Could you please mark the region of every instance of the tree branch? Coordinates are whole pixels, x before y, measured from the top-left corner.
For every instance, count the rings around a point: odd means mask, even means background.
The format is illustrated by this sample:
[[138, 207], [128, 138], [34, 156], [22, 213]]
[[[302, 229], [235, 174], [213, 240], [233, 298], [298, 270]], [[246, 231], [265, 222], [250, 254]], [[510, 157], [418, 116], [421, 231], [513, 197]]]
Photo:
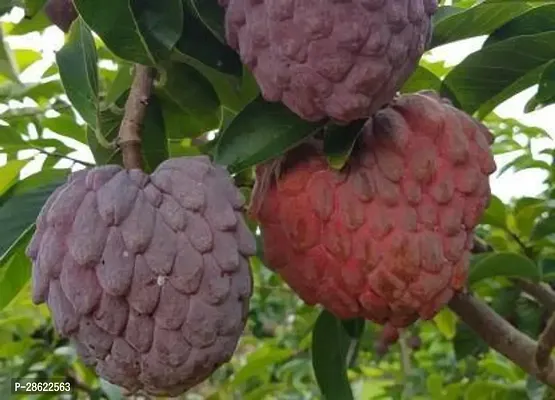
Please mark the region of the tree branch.
[[540, 303], [547, 309], [549, 313], [555, 312], [555, 293], [548, 284], [544, 283], [534, 283], [524, 279], [520, 278], [514, 278], [513, 281], [520, 289], [534, 298]]
[[536, 342], [515, 328], [483, 302], [467, 293], [457, 293], [449, 303], [449, 307], [492, 348], [499, 352], [515, 363], [528, 373], [551, 387], [555, 387], [555, 360], [548, 356], [545, 369], [541, 370], [537, 366], [535, 358], [537, 347]]
[[151, 93], [155, 71], [153, 68], [136, 63], [135, 68], [135, 75], [128, 98], [126, 102], [124, 116], [120, 128], [118, 136], [118, 144], [121, 149], [125, 168], [130, 169], [142, 169], [141, 137], [140, 133]]
[[535, 354], [535, 358], [536, 364], [543, 375], [548, 373], [549, 360], [550, 360], [552, 351], [555, 346], [555, 314], [552, 315], [542, 333], [539, 338], [537, 348]]

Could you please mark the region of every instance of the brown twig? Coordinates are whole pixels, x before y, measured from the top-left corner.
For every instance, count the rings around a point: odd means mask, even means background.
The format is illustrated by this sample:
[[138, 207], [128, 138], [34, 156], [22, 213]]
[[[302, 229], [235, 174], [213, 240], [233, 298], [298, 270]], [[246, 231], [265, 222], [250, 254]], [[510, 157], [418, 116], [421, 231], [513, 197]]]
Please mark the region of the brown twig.
[[120, 126], [118, 137], [118, 144], [122, 152], [124, 166], [128, 169], [142, 169], [141, 137], [140, 133], [151, 93], [152, 89], [155, 70], [144, 65], [136, 64], [135, 69], [135, 74], [129, 95], [125, 105], [124, 117]]
[[548, 321], [546, 326], [540, 336], [538, 340], [537, 348], [535, 354], [535, 361], [538, 368], [542, 374], [548, 373], [549, 360], [550, 360], [552, 351], [555, 346], [555, 313]]
[[457, 293], [449, 303], [449, 307], [492, 348], [499, 352], [518, 365], [525, 371], [551, 387], [555, 387], [555, 360], [548, 356], [545, 369], [540, 370], [535, 359], [537, 343], [514, 327], [480, 300], [467, 293]]

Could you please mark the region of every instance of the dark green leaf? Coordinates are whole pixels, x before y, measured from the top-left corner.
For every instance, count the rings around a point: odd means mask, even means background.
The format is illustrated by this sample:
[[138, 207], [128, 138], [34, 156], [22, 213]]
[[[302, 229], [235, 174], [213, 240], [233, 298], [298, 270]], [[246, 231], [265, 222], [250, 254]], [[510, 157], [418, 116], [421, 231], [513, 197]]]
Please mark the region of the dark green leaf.
[[152, 2], [144, 0], [126, 1], [100, 0], [93, 1], [85, 0], [73, 0], [80, 15], [95, 33], [99, 35], [111, 52], [126, 60], [143, 64], [150, 65], [168, 58], [183, 29], [183, 12], [181, 0], [159, 0]]
[[24, 1], [25, 5], [25, 15], [27, 18], [32, 17], [38, 13], [44, 6], [46, 4], [47, 0], [26, 0]]
[[531, 240], [539, 240], [554, 233], [555, 233], [555, 216], [551, 216], [546, 218], [539, 220], [535, 225], [532, 231], [531, 236]]
[[515, 224], [518, 231], [517, 234], [522, 237], [529, 237], [531, 234], [535, 223], [538, 218], [546, 209], [546, 205], [543, 200], [537, 199], [532, 199], [538, 201], [524, 205], [526, 206], [515, 207], [514, 214], [515, 220]]
[[324, 152], [326, 155], [329, 165], [336, 170], [341, 170], [348, 161], [352, 151], [364, 125], [367, 120], [357, 120], [345, 126], [337, 125], [326, 125], [324, 129]]
[[479, 109], [482, 115], [487, 114], [501, 102], [531, 85], [537, 80], [546, 64], [552, 60], [555, 53], [555, 31], [538, 34], [512, 38], [489, 46], [469, 55], [466, 59], [452, 69], [443, 82], [442, 89], [442, 94], [451, 97], [459, 107], [469, 113], [473, 113]]
[[541, 259], [540, 258], [539, 264], [542, 271], [542, 276], [545, 281], [551, 281], [555, 279], [555, 258], [551, 257], [545, 257]]
[[224, 18], [224, 9], [218, 4], [218, 0], [187, 0], [191, 8], [208, 29], [212, 32], [214, 36], [218, 38], [222, 43], [226, 43], [225, 39]]
[[72, 104], [82, 117], [93, 129], [97, 129], [98, 107], [98, 96], [99, 86], [98, 81], [97, 54], [93, 36], [91, 32], [83, 22], [81, 18], [77, 18], [71, 26], [67, 41], [61, 50], [57, 52], [56, 57], [57, 62], [60, 72], [60, 76], [66, 93]]
[[490, 201], [489, 205], [482, 216], [481, 223], [486, 224], [490, 224], [496, 227], [504, 228], [507, 226], [506, 223], [507, 215], [506, 208], [503, 202], [496, 196], [492, 195]]
[[242, 79], [239, 79], [235, 76], [222, 73], [199, 63], [196, 67], [211, 83], [216, 91], [220, 100], [222, 106], [234, 113], [240, 112], [244, 107], [255, 99], [259, 94], [259, 89], [254, 78], [250, 72], [244, 66], [243, 71]]
[[354, 339], [359, 339], [364, 331], [365, 324], [365, 320], [362, 318], [354, 318], [356, 319], [342, 320], [341, 322], [345, 330], [350, 337]]
[[221, 109], [218, 96], [210, 82], [199, 72], [194, 68], [186, 64], [174, 63], [164, 64], [164, 74], [157, 89], [158, 96], [165, 100], [170, 100], [178, 107], [182, 117], [188, 119], [188, 125], [192, 128], [198, 129], [196, 132], [186, 132], [184, 127], [183, 135], [195, 136], [218, 128], [221, 121]]
[[119, 62], [118, 65], [118, 71], [116, 76], [112, 82], [104, 100], [104, 104], [108, 106], [116, 102], [118, 98], [130, 88], [133, 80], [133, 69], [131, 64], [123, 62]]
[[453, 341], [454, 350], [457, 360], [462, 360], [469, 356], [476, 357], [479, 355], [488, 351], [489, 347], [470, 327], [463, 323], [459, 323], [457, 327], [457, 331]]
[[[530, 35], [542, 33], [555, 30], [555, 4], [548, 4], [526, 10], [515, 17], [507, 19], [507, 22], [493, 31], [484, 44], [486, 46], [517, 36]], [[516, 14], [522, 7], [513, 8]]]
[[152, 97], [149, 102], [143, 124], [142, 137], [142, 147], [144, 164], [144, 168], [147, 173], [153, 172], [159, 164], [167, 159], [169, 155], [168, 150], [168, 144], [165, 132], [164, 121], [160, 104], [156, 97]]
[[259, 97], [243, 109], [230, 124], [220, 137], [215, 152], [215, 161], [220, 164], [232, 167], [236, 172], [275, 157], [298, 144], [323, 126], [323, 122], [311, 122], [303, 120], [280, 103], [269, 103]]
[[[191, 10], [187, 7], [184, 16], [184, 27], [183, 32], [175, 47], [181, 59], [186, 62], [192, 58], [201, 62], [207, 66], [219, 71], [241, 77], [243, 66], [238, 54], [228, 46], [219, 41], [197, 17], [191, 14]], [[182, 0], [187, 3], [190, 0]], [[201, 47], [198, 43], [202, 43]]]
[[[168, 158], [168, 145], [165, 132], [164, 121], [159, 101], [156, 96], [152, 96], [149, 101], [143, 123], [142, 136], [143, 168], [148, 172], [152, 172], [160, 163]], [[120, 125], [123, 118], [123, 111], [119, 111], [118, 106], [123, 106], [128, 98], [129, 91], [125, 91], [120, 97], [112, 108], [102, 111], [100, 115], [101, 131], [105, 139], [111, 142], [117, 137]], [[114, 164], [122, 165], [123, 160], [120, 151], [116, 149], [109, 149], [99, 145], [92, 130], [88, 128], [87, 132], [88, 142], [91, 150], [98, 165]]]
[[543, 71], [540, 78], [538, 89], [536, 96], [536, 100], [540, 103], [546, 105], [555, 102], [555, 56], [554, 60], [549, 63]]
[[12, 186], [12, 188], [0, 198], [0, 226], [2, 226], [2, 235], [0, 235], [0, 258], [5, 254], [12, 245], [34, 222], [46, 200], [58, 186], [65, 182], [67, 175], [67, 171], [61, 170], [48, 170], [32, 175]]
[[468, 278], [468, 283], [473, 284], [480, 280], [499, 276], [514, 277], [521, 277], [537, 281], [541, 279], [541, 270], [534, 262], [527, 257], [518, 253], [506, 252], [497, 252], [487, 256], [472, 265], [471, 265]]
[[514, 315], [516, 307], [517, 302], [520, 297], [521, 292], [520, 288], [513, 286], [505, 287], [498, 290], [490, 305], [492, 309], [496, 311], [500, 315], [506, 319], [510, 319]]
[[545, 312], [542, 306], [537, 301], [523, 297], [521, 297], [517, 303], [516, 310], [516, 325], [520, 331], [521, 331], [535, 340], [540, 333], [544, 322], [544, 318]]
[[475, 6], [463, 11], [450, 9], [439, 18], [434, 18], [434, 27], [431, 47], [436, 47], [448, 43], [476, 36], [488, 34], [506, 22], [523, 13], [531, 7], [523, 1], [491, 0], [486, 0]]
[[317, 382], [324, 398], [327, 400], [352, 400], [353, 396], [346, 372], [346, 366], [347, 354], [352, 340], [342, 326], [341, 321], [324, 309], [318, 318], [314, 326], [312, 341], [312, 362]]

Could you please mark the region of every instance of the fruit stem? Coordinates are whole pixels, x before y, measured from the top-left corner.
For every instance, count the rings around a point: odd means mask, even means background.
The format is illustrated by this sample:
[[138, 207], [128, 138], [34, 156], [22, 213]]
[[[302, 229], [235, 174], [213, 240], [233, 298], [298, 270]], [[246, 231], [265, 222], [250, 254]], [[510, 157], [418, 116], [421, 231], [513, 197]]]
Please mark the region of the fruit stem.
[[513, 326], [489, 307], [482, 301], [468, 293], [457, 293], [449, 303], [450, 308], [491, 347], [512, 361], [525, 371], [551, 387], [555, 387], [555, 362], [548, 353], [546, 363], [546, 368], [542, 369], [538, 368], [535, 357], [538, 347], [536, 342]]
[[125, 105], [124, 116], [119, 130], [118, 139], [118, 144], [122, 152], [123, 159], [123, 163], [126, 169], [142, 169], [141, 139], [140, 134], [148, 103], [152, 90], [155, 71], [153, 68], [139, 64], [135, 64], [135, 74], [129, 95]]

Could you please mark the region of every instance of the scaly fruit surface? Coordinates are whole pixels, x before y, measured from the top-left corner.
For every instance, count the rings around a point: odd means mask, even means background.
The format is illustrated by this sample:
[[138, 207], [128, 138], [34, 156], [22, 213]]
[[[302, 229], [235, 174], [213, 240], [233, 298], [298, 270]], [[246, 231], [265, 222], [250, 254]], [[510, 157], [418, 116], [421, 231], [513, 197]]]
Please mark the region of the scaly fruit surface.
[[314, 121], [328, 117], [343, 122], [370, 117], [377, 110], [392, 99], [396, 92], [415, 69], [431, 35], [431, 17], [437, 9], [437, 0], [218, 0], [225, 9], [225, 26], [227, 43], [238, 52], [243, 62], [252, 72], [265, 99], [269, 101], [281, 101], [290, 109], [304, 119]]
[[[347, 164], [340, 172], [329, 168], [319, 142], [303, 144], [285, 155], [276, 179], [268, 164], [257, 167], [257, 187], [254, 192], [252, 212], [259, 222], [263, 234], [264, 256], [268, 266], [279, 273], [295, 292], [308, 304], [320, 304], [340, 318], [364, 317], [373, 321], [398, 327], [408, 326], [420, 317], [426, 319], [433, 317], [465, 283], [473, 239], [473, 231], [490, 199], [489, 175], [497, 168], [490, 150], [493, 137], [484, 125], [429, 92], [399, 96], [366, 123]], [[269, 176], [273, 176], [269, 184], [264, 185]]]
[[252, 287], [248, 257], [255, 253], [255, 241], [241, 214], [244, 200], [223, 168], [212, 165], [206, 156], [165, 160], [150, 176], [139, 170], [128, 171], [113, 165], [75, 172], [47, 201], [38, 217], [35, 234], [27, 250], [28, 256], [33, 260], [32, 289], [34, 303], [47, 302], [56, 328], [60, 334], [73, 340], [82, 359], [95, 367], [100, 376], [131, 391], [142, 389], [155, 395], [177, 395], [205, 379], [219, 366], [230, 359], [244, 328]]

